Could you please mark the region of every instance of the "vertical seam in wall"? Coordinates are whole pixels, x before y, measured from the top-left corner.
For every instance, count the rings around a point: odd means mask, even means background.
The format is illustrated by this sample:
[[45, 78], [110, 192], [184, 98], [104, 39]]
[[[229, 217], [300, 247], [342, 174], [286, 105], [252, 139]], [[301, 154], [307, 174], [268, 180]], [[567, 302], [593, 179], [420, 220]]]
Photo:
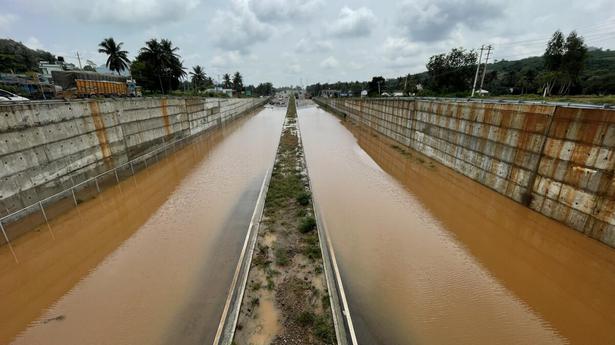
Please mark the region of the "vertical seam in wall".
[[[536, 161], [536, 165], [532, 171], [526, 190], [526, 194], [524, 198], [522, 198], [522, 203], [529, 207], [531, 203], [531, 197], [534, 191], [534, 186], [536, 177], [542, 160], [544, 155], [544, 151], [549, 134], [550, 136], [550, 131], [558, 106], [554, 106], [553, 110], [549, 118], [549, 122], [547, 125], [543, 134], [542, 140], [540, 148], [538, 155], [538, 159]], [[536, 211], [542, 213], [542, 208], [544, 205], [544, 201], [548, 197], [544, 194], [540, 209]]]
[[165, 136], [169, 136], [171, 134], [170, 129], [170, 124], [168, 112], [168, 99], [162, 97], [161, 102], [161, 111], [163, 119], [164, 129], [165, 132]]
[[91, 115], [95, 129], [95, 132], [99, 142], [99, 146], [101, 150], [103, 160], [108, 167], [112, 167], [112, 156], [104, 123], [104, 119], [102, 117], [100, 113], [100, 109], [99, 105], [97, 101], [90, 101], [89, 104]]
[[409, 105], [408, 109], [409, 113], [410, 131], [410, 143], [409, 147], [413, 148], [412, 147], [412, 143], [416, 142], [415, 133], [415, 125], [417, 114], [417, 103], [419, 103], [415, 100], [413, 101], [409, 101]]

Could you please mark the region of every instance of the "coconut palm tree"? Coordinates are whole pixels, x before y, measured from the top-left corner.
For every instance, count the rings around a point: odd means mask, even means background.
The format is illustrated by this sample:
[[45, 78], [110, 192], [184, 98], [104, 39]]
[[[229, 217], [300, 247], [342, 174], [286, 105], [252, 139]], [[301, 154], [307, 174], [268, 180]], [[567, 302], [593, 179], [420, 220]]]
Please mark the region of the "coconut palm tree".
[[230, 89], [232, 87], [231, 78], [229, 74], [227, 73], [223, 75], [223, 87], [226, 89]]
[[119, 76], [121, 72], [127, 69], [130, 62], [127, 56], [128, 52], [122, 49], [123, 42], [116, 43], [112, 36], [103, 40], [99, 45], [99, 53], [103, 53], [108, 55], [108, 58], [106, 62], [106, 66], [112, 71], [116, 71]]
[[171, 41], [166, 39], [162, 39], [159, 41], [156, 39], [152, 39], [146, 42], [146, 46], [142, 48], [137, 60], [141, 61], [150, 68], [158, 80], [160, 85], [161, 92], [164, 93], [163, 78], [167, 80], [170, 88], [173, 81], [177, 81], [178, 79], [187, 75], [184, 69], [183, 64], [178, 53], [179, 48], [173, 46]]
[[190, 73], [191, 77], [192, 80], [191, 80], [196, 90], [198, 90], [205, 84], [206, 80], [206, 75], [203, 68], [199, 65], [195, 65]]
[[237, 93], [241, 93], [241, 92], [243, 89], [243, 79], [240, 73], [240, 72], [237, 71], [234, 75], [233, 77], [232, 84], [233, 88]]

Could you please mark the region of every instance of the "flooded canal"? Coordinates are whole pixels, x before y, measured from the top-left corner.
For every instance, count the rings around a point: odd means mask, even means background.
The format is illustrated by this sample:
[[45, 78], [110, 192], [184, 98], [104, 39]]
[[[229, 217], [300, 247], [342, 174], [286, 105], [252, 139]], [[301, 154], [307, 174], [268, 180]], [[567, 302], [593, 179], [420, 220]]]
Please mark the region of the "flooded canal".
[[0, 344], [208, 344], [212, 342], [262, 181], [267, 170], [272, 164], [285, 112], [284, 108], [264, 110], [211, 133], [147, 169], [126, 180], [51, 222], [51, 230], [44, 226], [17, 239], [13, 243], [18, 265], [6, 246], [0, 247]]
[[314, 194], [333, 244], [349, 301], [351, 313], [360, 344], [613, 344], [615, 338], [615, 250], [528, 209], [442, 166], [412, 152], [406, 152], [375, 134], [347, 124], [325, 111], [312, 107], [299, 109], [300, 125]]

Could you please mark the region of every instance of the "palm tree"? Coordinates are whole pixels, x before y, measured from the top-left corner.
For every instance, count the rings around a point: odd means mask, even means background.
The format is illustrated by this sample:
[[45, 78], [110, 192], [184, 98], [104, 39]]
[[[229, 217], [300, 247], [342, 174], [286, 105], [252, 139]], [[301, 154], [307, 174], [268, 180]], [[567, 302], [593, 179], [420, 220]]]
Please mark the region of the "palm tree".
[[223, 85], [225, 89], [230, 89], [232, 85], [231, 80], [231, 78], [229, 74], [227, 73], [223, 75]]
[[239, 93], [242, 91], [243, 87], [243, 80], [241, 75], [238, 71], [234, 74], [232, 83], [233, 87], [234, 90]]
[[203, 68], [199, 65], [195, 65], [190, 73], [193, 85], [194, 85], [196, 90], [199, 90], [201, 86], [202, 87], [206, 80], [206, 75]]
[[142, 48], [139, 55], [139, 59], [151, 67], [159, 82], [161, 91], [164, 94], [164, 89], [162, 79], [163, 77], [167, 78], [170, 86], [171, 82], [187, 75], [184, 69], [183, 64], [178, 53], [179, 48], [173, 46], [171, 41], [166, 39], [162, 39], [159, 41], [156, 39], [152, 39], [146, 42], [146, 46]]
[[130, 62], [127, 56], [128, 52], [121, 49], [123, 42], [116, 43], [112, 37], [110, 37], [103, 40], [99, 45], [99, 53], [103, 53], [108, 55], [108, 58], [106, 62], [106, 66], [112, 71], [116, 71], [120, 76], [120, 72], [126, 70]]

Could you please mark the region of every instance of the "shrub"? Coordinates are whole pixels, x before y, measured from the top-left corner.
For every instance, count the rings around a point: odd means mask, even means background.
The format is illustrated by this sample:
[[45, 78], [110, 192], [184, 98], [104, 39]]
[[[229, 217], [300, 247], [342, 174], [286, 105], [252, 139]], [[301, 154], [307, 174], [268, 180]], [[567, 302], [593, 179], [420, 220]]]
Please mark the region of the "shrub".
[[309, 203], [311, 199], [311, 193], [307, 192], [308, 191], [304, 191], [300, 193], [299, 194], [296, 198], [297, 202], [301, 205], [303, 206], [307, 206]]
[[309, 216], [304, 218], [299, 226], [299, 231], [304, 234], [314, 230], [316, 227], [316, 221], [314, 217]]
[[276, 264], [280, 266], [284, 266], [288, 265], [289, 261], [288, 254], [287, 250], [282, 248], [277, 248], [275, 252], [276, 260]]
[[300, 314], [297, 318], [297, 320], [298, 324], [304, 327], [310, 326], [314, 324], [316, 318], [314, 314], [312, 312], [306, 311]]

